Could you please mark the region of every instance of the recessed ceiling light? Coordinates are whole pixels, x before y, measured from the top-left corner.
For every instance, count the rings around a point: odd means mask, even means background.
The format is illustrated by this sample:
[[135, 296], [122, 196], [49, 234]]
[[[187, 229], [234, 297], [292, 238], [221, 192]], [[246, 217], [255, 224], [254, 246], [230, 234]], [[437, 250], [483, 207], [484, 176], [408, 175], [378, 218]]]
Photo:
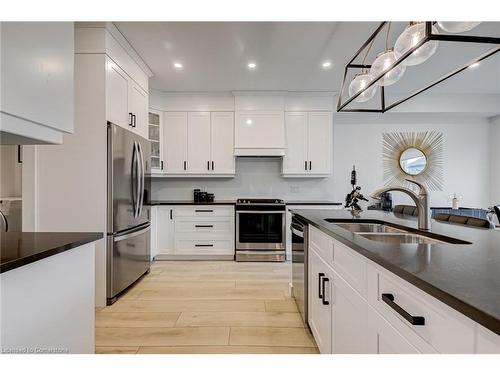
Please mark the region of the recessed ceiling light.
[[257, 65], [255, 62], [249, 62], [247, 65], [248, 69], [252, 70], [256, 69]]
[[479, 66], [480, 64], [481, 63], [477, 62], [472, 64], [467, 68], [475, 68]]
[[183, 69], [183, 64], [179, 62], [175, 62], [173, 65], [175, 69], [179, 69], [177, 70]]
[[331, 67], [332, 65], [331, 61], [326, 61], [322, 63], [322, 67], [325, 69], [327, 69]]

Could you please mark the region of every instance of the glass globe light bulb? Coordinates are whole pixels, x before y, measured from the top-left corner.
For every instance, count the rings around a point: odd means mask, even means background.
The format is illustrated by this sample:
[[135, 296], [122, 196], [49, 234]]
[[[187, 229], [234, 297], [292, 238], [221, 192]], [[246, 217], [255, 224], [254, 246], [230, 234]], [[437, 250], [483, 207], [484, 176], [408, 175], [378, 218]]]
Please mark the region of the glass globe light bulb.
[[450, 33], [459, 33], [466, 32], [471, 30], [480, 24], [482, 22], [448, 22], [440, 21], [436, 23], [438, 24], [438, 26], [444, 31]]
[[[349, 96], [352, 97], [360, 91], [367, 87], [373, 79], [369, 73], [360, 73], [362, 74], [357, 74], [351, 82], [349, 86]], [[377, 87], [375, 84], [359, 95], [354, 101], [359, 102], [364, 102], [368, 101], [373, 98], [376, 92]]]
[[[379, 54], [371, 66], [370, 73], [373, 78], [374, 79], [387, 69], [397, 60], [394, 51], [391, 49], [389, 49]], [[377, 83], [381, 86], [387, 86], [391, 85], [395, 83], [400, 79], [401, 79], [406, 69], [407, 68], [401, 63], [386, 73]]]
[[[425, 29], [426, 25], [423, 21], [409, 26], [405, 30], [398, 38], [395, 44], [394, 49], [395, 56], [399, 59], [403, 55], [409, 50], [418, 44], [426, 36]], [[435, 52], [439, 42], [434, 40], [425, 43], [404, 60], [404, 64], [408, 66], [417, 65], [422, 63], [432, 56]], [[432, 26], [432, 32], [435, 34], [439, 33], [436, 27]]]

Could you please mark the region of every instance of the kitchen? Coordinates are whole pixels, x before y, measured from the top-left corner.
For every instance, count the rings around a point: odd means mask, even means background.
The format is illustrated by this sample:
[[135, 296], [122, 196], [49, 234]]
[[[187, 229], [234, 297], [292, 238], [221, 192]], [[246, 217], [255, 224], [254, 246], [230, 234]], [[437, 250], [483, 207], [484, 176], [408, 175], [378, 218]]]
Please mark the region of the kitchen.
[[[500, 22], [114, 22], [2, 22], [2, 186], [2, 352], [22, 353], [183, 354], [500, 354], [499, 248], [500, 230], [499, 162], [500, 122]], [[20, 202], [22, 214], [12, 215], [14, 202]], [[72, 301], [56, 309], [55, 301]]]

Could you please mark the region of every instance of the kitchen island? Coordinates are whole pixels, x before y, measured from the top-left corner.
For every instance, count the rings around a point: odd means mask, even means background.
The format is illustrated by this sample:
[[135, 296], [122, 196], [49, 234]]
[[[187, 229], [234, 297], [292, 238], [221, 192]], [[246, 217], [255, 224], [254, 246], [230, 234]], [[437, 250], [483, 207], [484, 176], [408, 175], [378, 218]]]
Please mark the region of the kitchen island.
[[[442, 223], [432, 220], [431, 232], [418, 231], [416, 218], [379, 211], [364, 211], [355, 214], [347, 210], [291, 210], [297, 217], [308, 223], [310, 228], [309, 253], [317, 254], [343, 280], [350, 281], [370, 306], [380, 306], [384, 313], [393, 312], [399, 298], [411, 310], [425, 310], [421, 305], [439, 306], [436, 311], [428, 314], [426, 322], [421, 328], [417, 322], [408, 323], [406, 311], [395, 315], [394, 324], [403, 321], [402, 330], [409, 329], [422, 339], [423, 352], [466, 352], [481, 352], [477, 348], [487, 336], [486, 352], [500, 350], [500, 235], [498, 231]], [[393, 241], [379, 241], [339, 226], [342, 222], [383, 224], [415, 234], [429, 234], [434, 241], [426, 243], [397, 243]], [[452, 342], [438, 342], [434, 324], [451, 309], [459, 327], [464, 328], [464, 337], [470, 337], [470, 344], [462, 346]], [[402, 292], [389, 294], [384, 288], [390, 289], [392, 285], [396, 289], [415, 291], [415, 294]], [[451, 338], [453, 332], [448, 332], [454, 324], [444, 330]], [[313, 276], [310, 285], [317, 284]], [[479, 330], [486, 336], [476, 335]], [[449, 323], [452, 318], [442, 320]], [[395, 303], [391, 303], [390, 298], [394, 299]], [[465, 332], [471, 327], [471, 332]], [[419, 306], [420, 299], [424, 300]], [[423, 344], [430, 344], [428, 348]]]
[[94, 266], [95, 242], [103, 238], [102, 233], [7, 232], [1, 234], [0, 261], [0, 349], [2, 353], [52, 353], [94, 353], [94, 320], [95, 305], [94, 300], [95, 270]]

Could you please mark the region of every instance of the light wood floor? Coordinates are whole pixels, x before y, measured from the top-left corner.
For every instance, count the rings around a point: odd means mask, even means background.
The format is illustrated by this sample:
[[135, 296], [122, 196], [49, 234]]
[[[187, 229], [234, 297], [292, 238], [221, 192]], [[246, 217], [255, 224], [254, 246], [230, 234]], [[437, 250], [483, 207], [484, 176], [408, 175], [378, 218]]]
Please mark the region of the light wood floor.
[[265, 353], [308, 354], [317, 353], [317, 349], [310, 333], [303, 323], [294, 301], [289, 294], [291, 263], [240, 263], [229, 261], [158, 261], [153, 263], [150, 274], [141, 279], [137, 284], [114, 304], [96, 312], [96, 353], [172, 353], [176, 354], [225, 353]]

